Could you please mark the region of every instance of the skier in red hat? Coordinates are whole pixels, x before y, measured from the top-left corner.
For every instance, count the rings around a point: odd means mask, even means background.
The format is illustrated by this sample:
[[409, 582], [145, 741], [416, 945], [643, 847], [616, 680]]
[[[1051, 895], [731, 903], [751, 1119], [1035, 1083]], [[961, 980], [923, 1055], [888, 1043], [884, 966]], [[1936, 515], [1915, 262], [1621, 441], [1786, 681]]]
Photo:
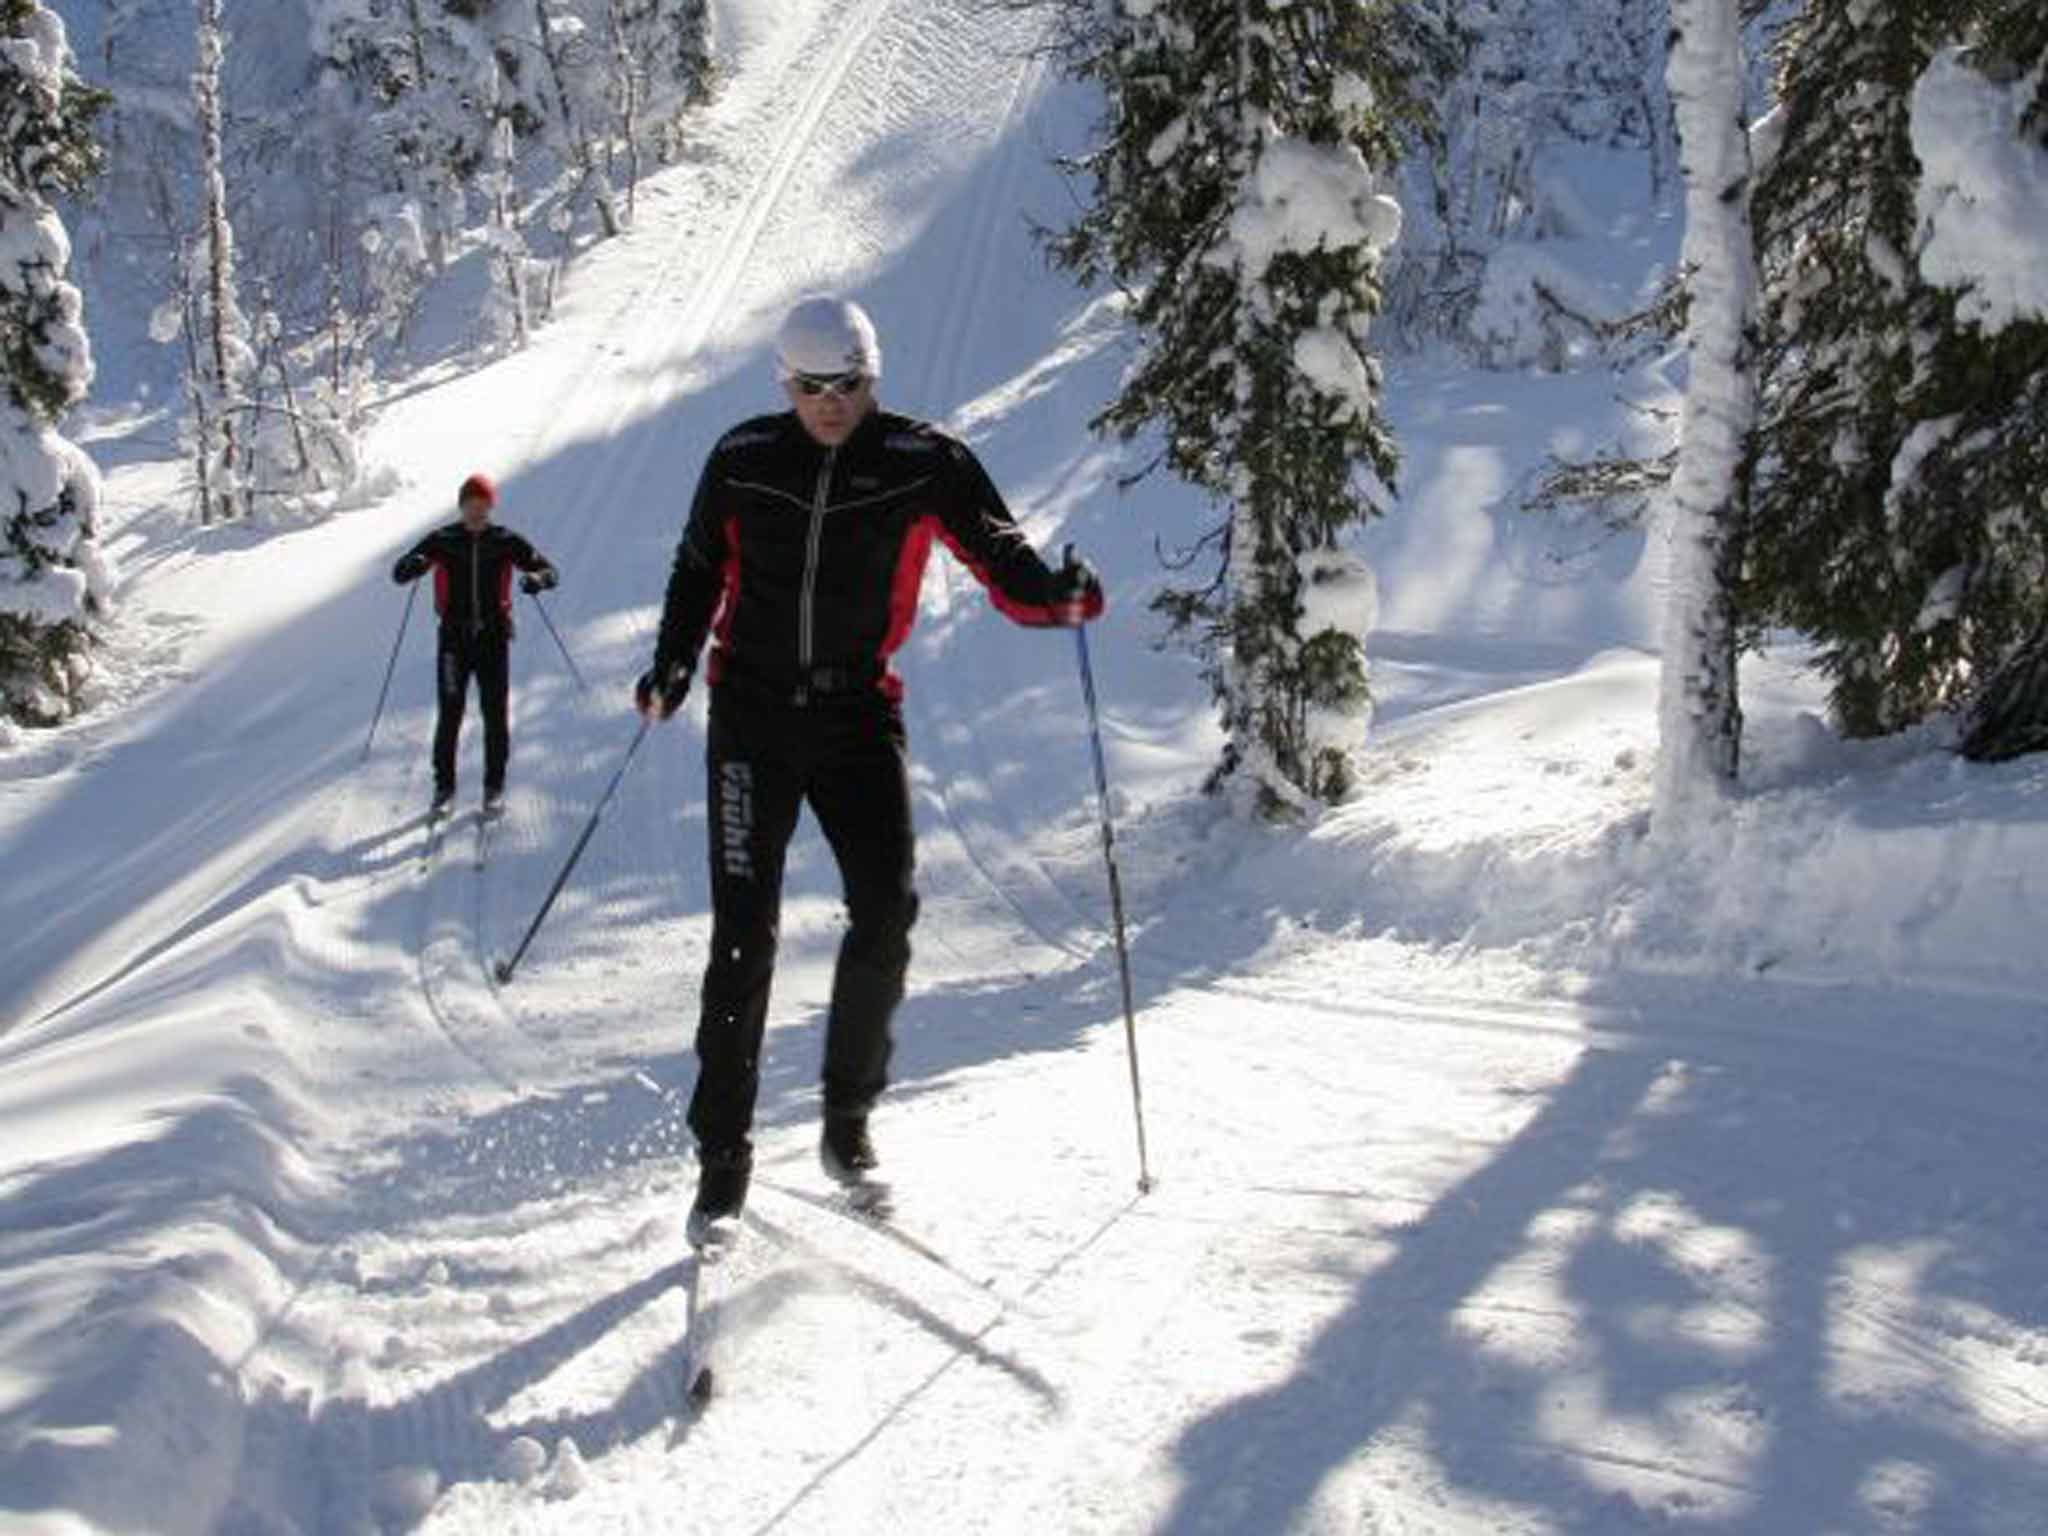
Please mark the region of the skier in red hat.
[[434, 529], [395, 563], [392, 579], [402, 585], [433, 571], [435, 607], [440, 620], [437, 660], [438, 715], [433, 750], [435, 786], [430, 814], [441, 815], [455, 796], [456, 752], [471, 679], [476, 681], [485, 722], [484, 814], [494, 815], [501, 811], [509, 749], [509, 644], [514, 634], [512, 583], [515, 570], [524, 573], [520, 587], [531, 595], [557, 586], [558, 572], [523, 536], [490, 520], [499, 496], [491, 478], [474, 472], [458, 487], [459, 520]]

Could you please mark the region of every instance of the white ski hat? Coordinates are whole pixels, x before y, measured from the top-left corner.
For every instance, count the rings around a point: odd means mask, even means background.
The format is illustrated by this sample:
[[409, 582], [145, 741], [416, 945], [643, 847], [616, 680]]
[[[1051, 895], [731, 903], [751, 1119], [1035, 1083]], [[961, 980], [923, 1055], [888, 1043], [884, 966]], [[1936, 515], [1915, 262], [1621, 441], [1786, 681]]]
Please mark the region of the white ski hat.
[[785, 380], [797, 374], [832, 376], [857, 371], [873, 380], [881, 377], [881, 354], [874, 324], [859, 304], [823, 294], [802, 300], [789, 311], [777, 334], [775, 349], [778, 376]]

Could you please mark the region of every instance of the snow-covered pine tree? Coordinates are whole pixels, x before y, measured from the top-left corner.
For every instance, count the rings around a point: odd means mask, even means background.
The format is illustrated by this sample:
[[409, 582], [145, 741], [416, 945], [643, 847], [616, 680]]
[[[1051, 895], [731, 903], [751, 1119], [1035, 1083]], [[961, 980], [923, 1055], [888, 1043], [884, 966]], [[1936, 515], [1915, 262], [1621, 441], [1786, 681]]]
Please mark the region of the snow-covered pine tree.
[[1816, 639], [1837, 725], [1852, 736], [1888, 733], [1962, 702], [2031, 633], [2041, 608], [2048, 528], [2037, 507], [2048, 418], [2048, 332], [2038, 320], [1991, 332], [1961, 315], [1962, 289], [1934, 284], [1919, 270], [1921, 166], [1911, 138], [1914, 89], [1943, 47], [2003, 35], [2009, 55], [2040, 27], [2039, 7], [2010, 0], [1887, 0], [1883, 5], [1811, 5], [1788, 26], [1778, 45], [1779, 150], [1755, 197], [1764, 286], [1761, 331], [1762, 399], [1742, 607], [1747, 624], [1793, 626]]
[[355, 490], [363, 472], [355, 433], [361, 424], [360, 369], [324, 367], [318, 354], [333, 343], [333, 327], [323, 325], [308, 338], [294, 337], [266, 284], [260, 285], [251, 362], [246, 378], [241, 437], [251, 511], [273, 523], [324, 516]]
[[52, 725], [76, 711], [80, 686], [90, 674], [90, 620], [110, 600], [114, 575], [94, 536], [99, 477], [89, 458], [57, 431], [65, 413], [84, 397], [94, 371], [79, 291], [66, 280], [71, 246], [51, 199], [81, 192], [100, 169], [101, 153], [92, 125], [105, 100], [75, 75], [64, 24], [41, 0], [0, 0], [0, 364], [7, 385], [0, 406], [0, 653], [0, 696], [11, 719]]
[[[365, 204], [366, 279], [389, 332], [403, 328], [421, 288], [453, 260], [459, 237], [473, 215], [472, 194], [481, 195], [489, 259], [496, 275], [504, 209], [496, 203], [496, 132], [501, 115], [531, 129], [544, 115], [546, 67], [533, 36], [534, 0], [312, 0], [314, 55], [343, 83], [341, 107], [352, 97], [366, 115], [386, 173], [384, 188]], [[485, 301], [484, 326], [496, 337], [506, 317], [503, 284], [493, 281]], [[414, 260], [414, 251], [424, 251], [424, 268]]]
[[450, 258], [452, 241], [467, 221], [468, 185], [487, 157], [492, 124], [486, 110], [499, 64], [480, 24], [495, 0], [310, 0], [312, 51], [325, 66], [340, 73], [371, 119], [393, 182], [414, 209], [432, 269], [439, 271]]
[[2048, 278], [2041, 273], [2038, 249], [2017, 251], [1975, 222], [1981, 210], [2000, 226], [2026, 208], [2036, 221], [2048, 216], [2048, 12], [2037, 4], [2009, 0], [1989, 7], [1967, 47], [1937, 58], [1916, 89], [1913, 137], [1924, 170], [1919, 195], [1923, 238], [1919, 250], [1922, 276], [1960, 292], [1966, 339], [1989, 357], [1962, 376], [1986, 379], [2000, 409], [1986, 437], [1933, 465], [1929, 489], [1978, 510], [2000, 542], [2001, 631], [2037, 616], [2003, 660], [1987, 667], [1984, 681], [1973, 690], [1960, 743], [1964, 756], [1991, 761], [2048, 749], [2048, 549], [2044, 549], [2044, 486], [2048, 486]]
[[1562, 171], [1591, 148], [1640, 161], [1646, 203], [1665, 197], [1673, 179], [1670, 112], [1662, 81], [1669, 0], [1469, 0], [1450, 7], [1431, 0], [1398, 8], [1428, 46], [1415, 60], [1428, 74], [1418, 86], [1438, 101], [1436, 141], [1410, 154], [1401, 174], [1404, 202], [1412, 211], [1389, 283], [1389, 322], [1412, 345], [1446, 337], [1486, 365], [1561, 367], [1566, 350], [1618, 322], [1575, 291], [1585, 286], [1540, 253], [1545, 242], [1594, 234], [1582, 202]]
[[316, 139], [323, 195], [318, 215], [323, 243], [322, 297], [329, 336], [326, 353], [332, 392], [345, 399], [380, 348], [402, 343], [428, 282], [446, 258], [445, 231], [430, 232], [416, 166], [407, 98], [416, 55], [404, 13], [388, 3], [372, 6], [372, 0], [309, 0], [310, 47], [318, 79], [310, 127]]
[[588, 43], [588, 31], [579, 16], [559, 16], [549, 0], [532, 0], [535, 41], [545, 63], [551, 92], [549, 120], [561, 150], [579, 176], [572, 202], [587, 197], [596, 209], [605, 238], [617, 237], [621, 226], [609, 172], [584, 124], [585, 114], [577, 101], [581, 88], [596, 75], [596, 60]]
[[606, 33], [610, 54], [609, 96], [617, 139], [623, 151], [628, 223], [632, 219], [644, 152], [651, 147], [667, 156], [675, 137], [675, 124], [682, 110], [706, 98], [712, 85], [710, 21], [706, 0], [604, 0]]
[[1751, 337], [1757, 287], [1749, 206], [1752, 170], [1744, 87], [1746, 68], [1737, 0], [1673, 0], [1673, 45], [1667, 70], [1686, 194], [1685, 267], [1688, 273], [1687, 384], [1676, 471], [1668, 494], [1670, 555], [1660, 695], [1660, 748], [1652, 815], [1653, 831], [1668, 828], [1688, 807], [1728, 787], [1737, 775], [1741, 732], [1733, 587], [1741, 548], [1744, 460], [1756, 403]]
[[530, 337], [527, 277], [530, 254], [519, 225], [515, 166], [516, 158], [512, 114], [498, 106], [500, 99], [494, 89], [492, 101], [496, 120], [488, 166], [476, 179], [488, 209], [485, 236], [493, 273], [491, 296], [486, 305], [485, 322], [497, 345], [524, 349]]
[[1398, 153], [1397, 122], [1418, 109], [1386, 68], [1386, 8], [1332, 0], [1128, 0], [1114, 11], [1078, 3], [1064, 10], [1069, 71], [1102, 87], [1108, 99], [1101, 146], [1072, 163], [1093, 185], [1081, 218], [1049, 240], [1054, 261], [1086, 284], [1110, 278], [1127, 293], [1137, 357], [1097, 426], [1125, 438], [1158, 430], [1167, 466], [1221, 504], [1225, 518], [1198, 541], [1218, 562], [1206, 585], [1168, 590], [1156, 602], [1178, 630], [1193, 635], [1222, 717], [1227, 743], [1211, 787], [1235, 787], [1266, 814], [1287, 814], [1344, 797], [1354, 779], [1348, 752], [1362, 742], [1370, 705], [1361, 632], [1323, 619], [1326, 606], [1358, 616], [1369, 608], [1370, 572], [1343, 551], [1344, 533], [1378, 512], [1373, 481], [1392, 483], [1397, 455], [1380, 410], [1378, 365], [1367, 344], [1382, 258], [1399, 231], [1400, 208], [1378, 188]]

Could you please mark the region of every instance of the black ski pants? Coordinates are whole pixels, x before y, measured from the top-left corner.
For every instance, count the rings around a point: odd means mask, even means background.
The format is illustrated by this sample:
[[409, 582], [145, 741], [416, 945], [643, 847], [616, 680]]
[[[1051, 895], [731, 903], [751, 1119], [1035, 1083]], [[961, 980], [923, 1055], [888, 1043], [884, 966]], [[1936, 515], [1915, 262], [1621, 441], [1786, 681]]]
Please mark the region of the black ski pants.
[[777, 945], [785, 856], [803, 805], [808, 803], [839, 866], [849, 923], [838, 952], [824, 1046], [823, 1093], [826, 1114], [866, 1112], [886, 1087], [893, 1014], [903, 994], [918, 901], [913, 888], [914, 838], [903, 725], [898, 707], [872, 688], [796, 703], [728, 682], [712, 691], [707, 748], [709, 846], [713, 928], [695, 1047], [700, 1067], [688, 1119], [701, 1148], [727, 1149], [749, 1144]]
[[466, 626], [445, 624], [440, 627], [437, 660], [438, 715], [433, 748], [433, 766], [437, 794], [451, 794], [455, 789], [457, 748], [471, 680], [476, 682], [484, 723], [484, 789], [487, 795], [504, 787], [509, 751], [509, 635], [502, 630], [488, 628], [472, 631]]

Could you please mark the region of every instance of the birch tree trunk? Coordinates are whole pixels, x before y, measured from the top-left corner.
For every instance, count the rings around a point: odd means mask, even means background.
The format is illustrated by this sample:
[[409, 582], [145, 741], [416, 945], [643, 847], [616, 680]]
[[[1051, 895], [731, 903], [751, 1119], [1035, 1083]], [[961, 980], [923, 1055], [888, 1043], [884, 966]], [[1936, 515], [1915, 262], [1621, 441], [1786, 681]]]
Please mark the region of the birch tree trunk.
[[1757, 408], [1751, 341], [1757, 289], [1749, 213], [1751, 156], [1743, 115], [1743, 47], [1737, 0], [1673, 0], [1674, 42], [1667, 79], [1677, 118], [1687, 217], [1683, 256], [1690, 287], [1688, 334], [1689, 373], [1677, 467], [1669, 499], [1670, 582], [1663, 631], [1659, 759], [1652, 816], [1653, 831], [1676, 821], [1687, 806], [1721, 796], [1737, 776], [1741, 731], [1732, 582], [1739, 556], [1745, 450]]
[[217, 438], [202, 431], [199, 453], [216, 456], [214, 477], [201, 470], [202, 488], [212, 479], [213, 502], [202, 519], [238, 517], [242, 512], [239, 468], [240, 450], [234, 413], [237, 380], [232, 235], [227, 216], [222, 156], [220, 81], [223, 46], [220, 0], [201, 0], [199, 65], [194, 84], [201, 154], [204, 209], [209, 383]]

